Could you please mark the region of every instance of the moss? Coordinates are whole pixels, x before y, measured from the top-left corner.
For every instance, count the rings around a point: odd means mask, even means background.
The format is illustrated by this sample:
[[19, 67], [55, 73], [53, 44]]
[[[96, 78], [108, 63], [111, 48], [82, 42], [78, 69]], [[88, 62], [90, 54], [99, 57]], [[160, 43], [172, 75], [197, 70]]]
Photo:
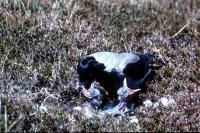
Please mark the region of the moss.
[[173, 68], [168, 66], [169, 67], [165, 67], [164, 72], [163, 72], [165, 76], [165, 77], [170, 78], [172, 77], [174, 70]]

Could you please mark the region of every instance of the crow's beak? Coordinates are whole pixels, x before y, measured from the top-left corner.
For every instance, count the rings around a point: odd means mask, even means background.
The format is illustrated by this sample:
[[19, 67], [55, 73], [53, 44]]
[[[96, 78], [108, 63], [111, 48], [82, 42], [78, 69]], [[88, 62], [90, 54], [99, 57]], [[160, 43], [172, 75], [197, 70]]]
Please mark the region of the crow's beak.
[[142, 89], [137, 89], [131, 90], [133, 89], [128, 88], [128, 95], [133, 95], [133, 94], [138, 92]]
[[134, 88], [130, 88], [127, 86], [127, 82], [125, 78], [124, 83], [124, 87], [127, 89], [128, 95], [131, 95], [140, 91], [142, 89], [137, 88], [139, 89]]

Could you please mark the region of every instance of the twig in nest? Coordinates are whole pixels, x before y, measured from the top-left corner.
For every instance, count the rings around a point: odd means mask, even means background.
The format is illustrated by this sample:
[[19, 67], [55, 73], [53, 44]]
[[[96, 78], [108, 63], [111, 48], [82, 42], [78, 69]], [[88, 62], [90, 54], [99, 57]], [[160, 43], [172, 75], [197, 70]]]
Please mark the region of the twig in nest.
[[154, 51], [157, 52], [159, 57], [162, 62], [163, 65], [167, 64], [166, 63], [166, 62], [163, 57], [161, 53], [160, 54], [160, 49], [157, 48], [155, 44], [153, 44], [154, 48]]
[[[2, 115], [1, 114], [2, 111], [1, 110], [2, 105], [1, 107], [2, 104], [1, 99], [0, 97], [0, 120]], [[2, 97], [1, 94], [0, 96]]]
[[9, 132], [23, 117], [23, 116], [24, 115], [20, 114], [17, 120], [16, 120], [9, 126], [7, 131]]
[[5, 108], [4, 120], [5, 118], [5, 122], [4, 129], [5, 127], [5, 132], [8, 132], [7, 123], [7, 109], [5, 105], [4, 110]]
[[182, 27], [177, 33], [170, 37], [170, 39], [175, 37], [180, 33], [188, 26], [189, 26], [189, 23], [188, 23]]
[[196, 15], [190, 19], [187, 23], [188, 24], [186, 24], [176, 33], [172, 36], [168, 38], [170, 39], [175, 37], [180, 33], [194, 21], [197, 17], [200, 12], [200, 9], [199, 9]]

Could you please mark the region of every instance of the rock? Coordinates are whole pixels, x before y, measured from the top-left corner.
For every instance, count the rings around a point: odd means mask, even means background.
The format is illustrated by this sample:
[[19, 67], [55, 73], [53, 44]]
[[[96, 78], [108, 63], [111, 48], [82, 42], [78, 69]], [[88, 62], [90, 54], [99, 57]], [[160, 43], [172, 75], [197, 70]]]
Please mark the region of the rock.
[[162, 97], [160, 100], [160, 101], [163, 106], [167, 106], [168, 104], [168, 99], [166, 97]]
[[39, 107], [39, 110], [42, 112], [47, 112], [47, 107], [42, 105]]
[[153, 105], [154, 108], [158, 108], [160, 104], [158, 103], [160, 102], [155, 102]]
[[56, 96], [50, 95], [46, 97], [43, 103], [43, 104], [48, 105], [53, 105], [58, 103], [58, 98]]
[[95, 114], [95, 112], [91, 105], [89, 103], [85, 103], [83, 107], [82, 112], [83, 113], [85, 117], [90, 118], [94, 116]]
[[152, 106], [153, 104], [151, 100], [147, 100], [143, 102], [144, 106], [148, 108]]
[[75, 111], [81, 112], [82, 111], [82, 107], [78, 106], [76, 106], [72, 109]]
[[129, 123], [130, 122], [131, 123], [138, 124], [139, 122], [138, 118], [135, 116], [131, 116], [130, 119]]
[[170, 96], [166, 97], [164, 97], [160, 98], [159, 102], [165, 107], [167, 107], [175, 104], [175, 100]]
[[176, 103], [175, 99], [173, 97], [169, 97], [169, 104], [171, 105], [175, 105]]
[[141, 132], [141, 128], [139, 124], [138, 123], [135, 129], [136, 132]]

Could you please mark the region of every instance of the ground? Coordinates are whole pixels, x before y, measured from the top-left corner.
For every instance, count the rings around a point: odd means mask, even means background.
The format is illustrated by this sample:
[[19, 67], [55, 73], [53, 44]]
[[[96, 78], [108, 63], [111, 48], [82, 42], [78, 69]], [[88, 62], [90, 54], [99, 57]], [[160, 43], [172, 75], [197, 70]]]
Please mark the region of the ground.
[[[29, 131], [33, 132], [40, 131], [127, 131], [196, 131], [200, 132], [200, 26], [200, 0], [104, 0], [17, 0], [11, 1], [5, 0], [0, 2], [0, 93], [1, 97], [0, 102], [0, 131]], [[164, 66], [158, 71], [155, 77], [152, 81], [147, 83], [147, 92], [140, 94], [140, 98], [145, 102], [135, 109], [133, 116], [127, 116], [120, 118], [109, 115], [102, 119], [97, 117], [88, 118], [82, 115], [77, 109], [86, 99], [76, 91], [77, 81], [76, 67], [78, 60], [86, 55], [98, 51], [129, 52], [139, 52], [144, 53], [149, 52], [164, 62]], [[172, 98], [172, 106], [165, 106], [167, 97]]]

